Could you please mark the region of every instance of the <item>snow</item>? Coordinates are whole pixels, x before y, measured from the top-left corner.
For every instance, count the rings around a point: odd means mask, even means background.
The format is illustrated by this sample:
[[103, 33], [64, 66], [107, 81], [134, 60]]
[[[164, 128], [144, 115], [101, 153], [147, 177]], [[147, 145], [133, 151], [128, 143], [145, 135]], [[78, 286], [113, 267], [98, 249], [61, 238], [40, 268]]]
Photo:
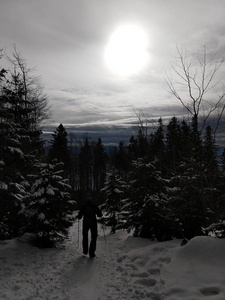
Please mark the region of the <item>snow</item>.
[[114, 192], [120, 194], [118, 193], [123, 193], [123, 191], [122, 191], [117, 188], [116, 189], [115, 187]]
[[196, 300], [200, 299], [213, 300], [225, 300], [225, 262], [224, 258], [225, 240], [211, 237], [195, 237], [184, 246], [180, 246], [181, 240], [176, 240], [164, 242], [151, 241], [147, 239], [135, 238], [120, 230], [111, 236], [109, 227], [104, 230], [99, 224], [99, 235], [95, 260], [82, 256], [81, 238], [82, 223], [77, 221], [71, 229], [69, 238], [65, 243], [64, 247], [53, 249], [39, 249], [28, 244], [25, 237], [19, 239], [0, 241], [0, 280], [1, 284], [0, 299], [12, 300], [76, 300], [112, 300], [116, 299], [123, 300], [127, 299], [176, 300]]
[[54, 196], [55, 194], [55, 193], [52, 186], [50, 185], [48, 185], [46, 193], [48, 194], [46, 195], [50, 195]]
[[47, 217], [42, 213], [41, 212], [38, 216], [39, 221], [40, 220], [43, 220]]
[[37, 191], [33, 193], [33, 197], [35, 198], [39, 198], [44, 195], [45, 189], [42, 187], [37, 190]]
[[5, 190], [9, 189], [8, 188], [7, 184], [3, 182], [0, 181], [0, 189]]
[[5, 165], [5, 164], [3, 160], [0, 160], [0, 167], [6, 166]]
[[22, 153], [21, 149], [14, 147], [7, 147], [7, 148], [13, 155], [15, 153], [21, 156], [22, 158], [24, 156], [23, 151]]

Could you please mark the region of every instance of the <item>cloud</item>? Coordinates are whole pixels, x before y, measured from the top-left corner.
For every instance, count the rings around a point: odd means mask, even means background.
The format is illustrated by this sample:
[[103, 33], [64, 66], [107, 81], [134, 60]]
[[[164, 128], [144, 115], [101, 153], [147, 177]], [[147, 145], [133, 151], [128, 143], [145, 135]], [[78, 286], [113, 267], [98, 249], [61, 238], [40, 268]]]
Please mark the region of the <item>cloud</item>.
[[[129, 128], [125, 128], [119, 125], [118, 126], [114, 125], [92, 125], [88, 124], [80, 125], [80, 124], [76, 126], [72, 124], [63, 124], [67, 131], [68, 135], [71, 133], [75, 134], [76, 138], [77, 141], [81, 141], [84, 137], [88, 136], [92, 141], [97, 141], [98, 138], [101, 138], [104, 145], [107, 146], [118, 146], [119, 141], [124, 141], [128, 143], [130, 136], [130, 132]], [[52, 126], [45, 126], [43, 129], [43, 138], [46, 140], [53, 140], [52, 136], [51, 136], [53, 132], [57, 128], [59, 124], [52, 124]]]
[[[27, 61], [29, 67], [37, 66], [37, 71], [41, 76], [53, 113], [52, 123], [74, 124], [84, 131], [90, 128], [87, 124], [96, 129], [92, 131], [93, 135], [99, 129], [99, 135], [111, 133], [113, 139], [121, 135], [129, 119], [132, 119], [134, 110], [141, 110], [155, 118], [161, 117], [169, 118], [175, 114], [179, 116], [185, 113], [176, 101], [165, 91], [166, 85], [164, 81], [165, 71], [172, 72], [170, 63], [176, 55], [176, 43], [185, 47], [191, 51], [199, 50], [202, 45], [206, 45], [211, 57], [216, 53], [218, 60], [224, 56], [225, 32], [224, 14], [225, 6], [224, 0], [191, 0], [187, 1], [175, 0], [166, 1], [162, 0], [155, 1], [149, 0], [72, 0], [41, 0], [37, 1], [25, 0], [10, 0], [1, 2], [0, 19], [1, 32], [0, 41], [0, 47], [8, 47], [7, 53], [15, 42], [18, 50]], [[104, 58], [104, 50], [111, 34], [119, 24], [133, 23], [144, 28], [149, 38], [149, 48], [150, 62], [141, 73], [129, 78], [121, 78], [109, 72], [105, 65]], [[224, 65], [220, 72], [224, 76]]]
[[[153, 130], [157, 124], [159, 118], [162, 117], [163, 122], [166, 126], [171, 118], [175, 116], [182, 119], [183, 113], [183, 108], [179, 105], [170, 105], [168, 108], [155, 106], [137, 110], [131, 109], [127, 109], [127, 114], [121, 114], [119, 107], [117, 113], [115, 111], [110, 115], [99, 117], [101, 114], [98, 112], [88, 111], [88, 110], [80, 112], [79, 117], [67, 114], [67, 117], [64, 122], [55, 122], [47, 126], [43, 127], [44, 138], [50, 141], [52, 132], [58, 127], [59, 123], [64, 123], [63, 124], [68, 133], [72, 133], [75, 134], [78, 140], [82, 140], [82, 137], [88, 134], [89, 138], [96, 141], [100, 137], [102, 140], [104, 145], [118, 145], [120, 141], [125, 141], [127, 144], [132, 134], [137, 134], [140, 124], [138, 119], [140, 115], [144, 119], [148, 120], [148, 126], [152, 128], [149, 130]], [[67, 108], [66, 111], [70, 111]]]

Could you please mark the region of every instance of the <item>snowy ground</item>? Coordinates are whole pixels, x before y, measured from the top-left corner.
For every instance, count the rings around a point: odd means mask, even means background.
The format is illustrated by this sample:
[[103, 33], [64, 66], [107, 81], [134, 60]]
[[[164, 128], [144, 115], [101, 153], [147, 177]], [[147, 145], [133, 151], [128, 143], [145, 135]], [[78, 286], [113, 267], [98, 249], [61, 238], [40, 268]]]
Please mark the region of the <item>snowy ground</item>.
[[51, 300], [55, 299], [62, 300], [108, 300], [113, 299], [125, 300], [129, 299], [176, 300], [195, 300], [199, 299], [212, 300], [225, 300], [225, 261], [224, 257], [225, 239], [216, 239], [208, 237], [197, 237], [191, 240], [187, 245], [180, 247], [180, 240], [165, 242], [153, 242], [145, 239], [129, 237], [125, 232], [118, 232], [114, 235], [110, 235], [106, 231], [106, 244], [101, 226], [99, 224], [99, 235], [97, 249], [97, 258], [91, 259], [82, 256], [81, 241], [80, 235], [80, 244], [78, 248], [78, 222], [71, 229], [70, 239], [66, 243], [64, 249], [38, 249], [21, 240], [0, 241], [0, 299], [21, 300]]

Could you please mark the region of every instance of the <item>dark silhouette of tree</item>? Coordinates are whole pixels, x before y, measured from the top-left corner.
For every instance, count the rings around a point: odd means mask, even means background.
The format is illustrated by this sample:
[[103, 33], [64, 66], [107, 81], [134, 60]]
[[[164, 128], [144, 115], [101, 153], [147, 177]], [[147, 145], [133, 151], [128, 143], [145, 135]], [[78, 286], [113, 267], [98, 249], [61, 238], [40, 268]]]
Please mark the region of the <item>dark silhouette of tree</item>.
[[[46, 116], [47, 100], [42, 94], [42, 90], [40, 86], [31, 74], [31, 70], [27, 68], [25, 62], [15, 50], [13, 55], [14, 59], [7, 60], [13, 68], [6, 71], [3, 68], [1, 72], [0, 101], [0, 162], [1, 160], [0, 190], [1, 198], [0, 202], [1, 220], [1, 230], [0, 236], [9, 238], [17, 236], [21, 228], [23, 221], [19, 213], [23, 205], [23, 199], [29, 191], [29, 186], [32, 182], [30, 175], [33, 171], [35, 161], [43, 154], [43, 142], [41, 139], [40, 121]], [[35, 117], [34, 111], [38, 111], [40, 115]]]
[[164, 126], [161, 118], [159, 118], [156, 130], [155, 131], [155, 132], [150, 134], [150, 155], [151, 159], [156, 158], [157, 158], [157, 162], [159, 165], [159, 170], [162, 171], [163, 171], [164, 167], [165, 149], [165, 145]]
[[[22, 58], [21, 54], [17, 50], [14, 44], [14, 51], [12, 55], [12, 58], [8, 57], [8, 61], [13, 66], [9, 72], [11, 79], [7, 80], [7, 84], [6, 89], [10, 92], [12, 92], [13, 96], [19, 101], [23, 101], [23, 109], [24, 107], [22, 122], [24, 122], [23, 127], [27, 129], [38, 129], [44, 120], [48, 119], [51, 115], [49, 107], [48, 102], [47, 96], [43, 93], [43, 88], [40, 81], [40, 77], [34, 75], [34, 69], [28, 68], [26, 64], [26, 60]], [[20, 119], [20, 113], [16, 116]]]
[[79, 179], [79, 172], [78, 159], [79, 147], [78, 142], [74, 133], [70, 133], [69, 136], [69, 150], [71, 163], [69, 177], [69, 181], [73, 191], [74, 192], [79, 189], [80, 184]]
[[121, 200], [124, 199], [125, 192], [127, 188], [127, 185], [124, 180], [120, 176], [118, 171], [114, 169], [111, 169], [107, 174], [107, 179], [105, 183], [104, 188], [101, 189], [101, 194], [102, 192], [105, 202], [101, 205], [101, 209], [105, 211], [104, 220], [104, 222], [106, 225], [111, 227], [111, 233], [115, 233], [117, 228], [124, 225], [120, 223], [123, 222], [123, 217], [121, 221], [120, 216], [124, 213], [121, 211], [122, 205]]
[[93, 144], [93, 188], [98, 194], [104, 185], [104, 184], [106, 177], [106, 169], [107, 157], [101, 138], [99, 138], [97, 142]]
[[191, 157], [192, 155], [192, 146], [191, 139], [192, 131], [190, 126], [184, 119], [181, 124], [181, 141], [180, 139], [181, 154], [182, 158], [186, 159], [185, 160]]
[[79, 164], [80, 184], [80, 188], [83, 193], [86, 193], [92, 191], [93, 184], [93, 176], [92, 178], [93, 172], [93, 155], [90, 143], [89, 142], [89, 138], [87, 137], [85, 137], [83, 143], [83, 145], [81, 145], [79, 156]]
[[67, 132], [63, 125], [64, 124], [60, 124], [54, 132], [54, 134], [52, 134], [53, 140], [51, 143], [51, 146], [49, 150], [48, 157], [48, 161], [50, 162], [55, 159], [56, 159], [64, 164], [64, 168], [65, 176], [68, 176], [70, 168], [70, 161], [71, 163], [69, 148], [68, 143]]
[[224, 175], [222, 175], [225, 179], [225, 147], [222, 153], [222, 158], [221, 163], [222, 161], [222, 167], [221, 165], [222, 169], [222, 174]]
[[133, 167], [128, 180], [128, 188], [125, 199], [121, 201], [122, 205], [121, 211], [125, 213], [126, 218], [124, 221], [124, 228], [129, 230], [134, 228], [134, 235], [137, 236], [153, 239], [164, 240], [171, 238], [172, 234], [168, 225], [167, 224], [167, 213], [166, 208], [168, 199], [166, 193], [166, 185], [161, 173], [157, 168], [158, 164], [156, 159], [151, 162], [143, 158], [140, 158], [133, 162]]
[[137, 158], [149, 156], [150, 147], [148, 134], [147, 136], [146, 134], [146, 130], [142, 130], [144, 129], [142, 127], [138, 132], [136, 138], [133, 136], [131, 136], [130, 141], [130, 143], [128, 147], [129, 153], [132, 159], [137, 159]]
[[127, 147], [123, 141], [121, 141], [120, 140], [119, 145], [117, 152], [115, 153], [115, 157], [114, 164], [115, 168], [120, 172], [120, 175], [125, 174], [128, 172], [130, 165], [130, 164]]
[[166, 139], [166, 158], [168, 163], [168, 167], [170, 172], [176, 172], [177, 168], [179, 167], [181, 159], [182, 159], [182, 151], [181, 146], [182, 148], [181, 137], [181, 130], [179, 122], [176, 117], [173, 117], [167, 126]]
[[217, 147], [216, 147], [211, 126], [208, 125], [206, 128], [206, 131], [204, 139], [203, 148], [203, 154], [204, 166], [206, 175], [207, 185], [215, 185], [215, 181], [217, 181], [219, 176], [219, 170], [217, 158]]
[[23, 166], [26, 166], [26, 161], [25, 156], [21, 148], [22, 140], [21, 142], [22, 136], [17, 133], [20, 129], [19, 125], [13, 122], [13, 114], [8, 112], [9, 101], [6, 106], [3, 99], [5, 98], [0, 96], [0, 120], [1, 118], [0, 127], [0, 239], [9, 238], [17, 236], [19, 228], [19, 220], [18, 214], [22, 207], [22, 202], [23, 198], [26, 194], [26, 189], [29, 185], [27, 180], [26, 180]]

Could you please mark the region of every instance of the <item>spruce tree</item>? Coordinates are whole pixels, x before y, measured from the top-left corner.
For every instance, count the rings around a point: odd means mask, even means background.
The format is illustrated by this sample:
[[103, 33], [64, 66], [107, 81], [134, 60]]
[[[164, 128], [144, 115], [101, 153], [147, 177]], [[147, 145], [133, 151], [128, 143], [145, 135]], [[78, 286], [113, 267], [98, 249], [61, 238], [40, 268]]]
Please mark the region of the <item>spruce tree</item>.
[[221, 166], [222, 172], [222, 176], [225, 180], [225, 147], [222, 153], [222, 156], [221, 163], [222, 161]]
[[133, 168], [130, 174], [127, 199], [122, 202], [124, 206], [120, 209], [127, 212], [127, 218], [124, 227], [128, 229], [134, 229], [134, 235], [151, 239], [164, 240], [170, 239], [172, 235], [169, 224], [167, 222], [167, 206], [168, 200], [165, 187], [167, 182], [163, 178], [162, 174], [158, 169], [158, 163], [157, 158], [150, 162], [142, 158], [140, 158], [133, 162]]
[[114, 163], [114, 167], [119, 171], [121, 176], [123, 175], [121, 174], [125, 174], [128, 172], [130, 165], [130, 163], [127, 148], [124, 142], [120, 140], [118, 150], [115, 154]]
[[148, 137], [146, 134], [145, 130], [141, 129], [140, 129], [135, 139], [133, 136], [132, 136], [130, 140], [130, 143], [128, 148], [131, 155], [132, 159], [137, 159], [143, 157], [145, 157], [149, 155], [149, 142]]
[[43, 120], [46, 112], [47, 102], [46, 98], [42, 95], [42, 90], [35, 78], [30, 75], [30, 70], [26, 68], [26, 64], [20, 57], [16, 51], [11, 59], [8, 60], [12, 66], [12, 70], [5, 71], [3, 68], [1, 72], [0, 103], [0, 159], [1, 163], [0, 186], [0, 196], [1, 225], [0, 234], [2, 238], [6, 238], [14, 237], [18, 235], [25, 221], [19, 213], [23, 205], [24, 197], [28, 194], [29, 185], [32, 184], [31, 178], [29, 175], [33, 173], [33, 168], [35, 160], [39, 158], [43, 150], [43, 143], [40, 138], [41, 132], [39, 128], [41, 120]]
[[79, 158], [79, 164], [80, 184], [80, 188], [83, 193], [86, 193], [91, 191], [92, 189], [92, 184], [93, 160], [93, 154], [90, 143], [89, 142], [89, 138], [87, 137], [85, 137], [83, 144], [80, 149]]
[[203, 148], [203, 158], [205, 169], [205, 176], [208, 185], [215, 184], [215, 181], [218, 180], [219, 172], [217, 157], [217, 151], [213, 135], [211, 126], [208, 125], [206, 128], [206, 131], [204, 139]]
[[13, 90], [11, 92], [6, 88], [8, 79], [7, 81], [2, 82], [2, 87], [0, 93], [0, 163], [0, 228], [0, 238], [11, 238], [17, 236], [20, 227], [18, 213], [20, 211], [24, 195], [26, 195], [26, 188], [28, 185], [23, 171], [23, 167], [26, 166], [26, 158], [22, 148], [23, 140], [27, 138], [23, 134], [24, 131], [15, 116], [20, 108], [19, 103], [16, 111], [14, 106], [16, 95]]
[[56, 159], [64, 164], [64, 171], [66, 176], [68, 176], [70, 167], [70, 162], [71, 162], [69, 150], [67, 135], [67, 132], [62, 123], [56, 129], [52, 135], [53, 139], [53, 141], [51, 141], [51, 146], [49, 150], [48, 157], [48, 161], [51, 162], [51, 161]]
[[[202, 234], [202, 227], [206, 225], [207, 217], [207, 207], [205, 202], [204, 193], [203, 173], [203, 169], [201, 157], [202, 154], [199, 153], [200, 159], [196, 158], [196, 152], [194, 151], [186, 154], [188, 155], [183, 157], [178, 166], [176, 172], [171, 174], [168, 192], [169, 202], [169, 207], [171, 212], [170, 219], [172, 220], [175, 236], [179, 238], [185, 238], [189, 239], [197, 235]], [[193, 144], [190, 143], [190, 147], [193, 149]]]
[[185, 238], [189, 239], [202, 234], [202, 227], [205, 226], [206, 219], [203, 195], [201, 185], [201, 175], [194, 172], [191, 165], [183, 165], [184, 172], [181, 174], [177, 174], [172, 177], [170, 181], [170, 186], [168, 190], [169, 206], [170, 212], [170, 218], [175, 238]]
[[111, 233], [115, 233], [115, 232], [118, 226], [118, 228], [123, 228], [123, 218], [124, 218], [123, 214], [124, 212], [120, 210], [122, 206], [121, 204], [125, 196], [125, 192], [127, 187], [127, 185], [123, 179], [121, 177], [119, 171], [115, 169], [111, 169], [111, 170], [107, 175], [107, 180], [104, 187], [101, 191], [103, 195], [104, 201], [105, 199], [104, 204], [101, 205], [101, 209], [103, 209], [105, 213], [104, 220], [104, 221], [106, 225], [111, 227]]
[[207, 211], [208, 212], [207, 217], [209, 220], [209, 222], [217, 221], [216, 217], [217, 218], [220, 213], [220, 207], [218, 211], [218, 203], [221, 196], [221, 189], [219, 186], [220, 176], [220, 172], [217, 157], [217, 147], [216, 147], [211, 126], [207, 125], [203, 143], [203, 153], [204, 177], [204, 200]]
[[[0, 194], [0, 239], [11, 238], [17, 236], [19, 232], [20, 223], [18, 214], [21, 209], [23, 198], [26, 194], [26, 189], [29, 185], [23, 174], [22, 166], [26, 164], [25, 156], [21, 149], [21, 141], [20, 137], [17, 133], [18, 128], [16, 128], [16, 124], [12, 123], [10, 125], [10, 120], [5, 119], [6, 114], [5, 110], [1, 110], [0, 115], [1, 120], [0, 125]], [[4, 115], [4, 121], [1, 117], [1, 113], [5, 114]], [[0, 96], [0, 102], [2, 99]]]
[[68, 234], [68, 230], [74, 219], [73, 215], [74, 205], [74, 201], [70, 200], [70, 193], [71, 187], [68, 183], [68, 180], [63, 178], [63, 163], [58, 163], [53, 161], [51, 164], [45, 163], [39, 163], [36, 165], [37, 171], [37, 175], [32, 176], [34, 182], [30, 190], [30, 194], [26, 196], [24, 208], [21, 212], [28, 221], [24, 230], [27, 232], [35, 233], [37, 244], [46, 247], [53, 246], [55, 242], [60, 241], [66, 238]]
[[192, 137], [191, 128], [190, 126], [184, 119], [181, 123], [181, 137], [180, 141], [181, 155], [181, 160], [185, 161], [191, 157], [192, 153], [192, 148], [191, 135]]
[[152, 159], [153, 157], [157, 158], [157, 162], [158, 164], [159, 170], [163, 172], [164, 171], [165, 155], [165, 144], [164, 127], [161, 117], [158, 121], [157, 127], [155, 131], [155, 132], [150, 135], [150, 147], [149, 158]]
[[166, 158], [168, 167], [168, 171], [172, 172], [176, 172], [177, 168], [179, 166], [182, 156], [181, 158], [182, 153], [181, 148], [182, 147], [181, 140], [181, 131], [179, 123], [176, 117], [173, 117], [169, 123], [167, 127], [166, 136]]
[[97, 142], [93, 144], [93, 185], [94, 191], [98, 193], [98, 195], [100, 191], [102, 187], [103, 188], [106, 176], [106, 171], [107, 155], [105, 151], [104, 146], [102, 143], [102, 141], [100, 137]]

